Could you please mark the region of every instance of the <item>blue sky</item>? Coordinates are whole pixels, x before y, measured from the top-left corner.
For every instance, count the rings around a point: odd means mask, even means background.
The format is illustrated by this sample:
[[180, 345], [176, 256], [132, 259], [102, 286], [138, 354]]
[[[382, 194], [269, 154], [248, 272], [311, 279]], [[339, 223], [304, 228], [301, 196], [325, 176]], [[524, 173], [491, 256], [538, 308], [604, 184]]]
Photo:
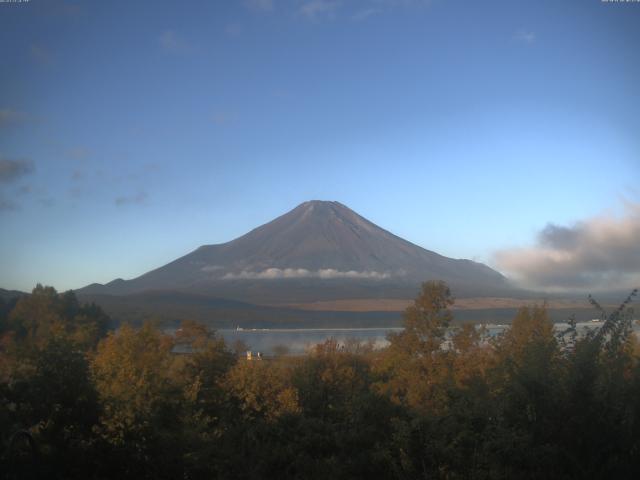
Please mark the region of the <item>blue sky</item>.
[[141, 274], [203, 245], [228, 241], [310, 199], [338, 200], [381, 226], [421, 246], [452, 257], [477, 259], [502, 270], [513, 267], [501, 253], [539, 247], [547, 223], [574, 228], [606, 217], [613, 229], [634, 221], [640, 196], [640, 53], [640, 3], [604, 3], [598, 0], [563, 1], [277, 0], [230, 1], [74, 2], [31, 0], [26, 3], [0, 3], [0, 287], [29, 290], [39, 281], [62, 290]]

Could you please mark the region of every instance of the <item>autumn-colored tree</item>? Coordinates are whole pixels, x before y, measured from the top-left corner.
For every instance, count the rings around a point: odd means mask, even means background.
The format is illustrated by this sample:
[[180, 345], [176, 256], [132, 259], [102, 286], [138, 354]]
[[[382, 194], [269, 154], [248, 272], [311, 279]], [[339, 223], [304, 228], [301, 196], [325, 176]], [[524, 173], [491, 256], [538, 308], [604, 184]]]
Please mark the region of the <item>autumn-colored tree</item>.
[[286, 432], [292, 427], [295, 431], [300, 410], [297, 391], [291, 382], [289, 365], [277, 361], [265, 360], [247, 360], [242, 357], [226, 375], [223, 385], [228, 397], [228, 409], [223, 420], [223, 434], [218, 443], [219, 447], [210, 454], [214, 476], [221, 478], [291, 478], [286, 472], [293, 460], [291, 434]]
[[31, 367], [18, 370], [5, 386], [4, 397], [10, 406], [11, 416], [6, 433], [13, 437], [19, 432], [28, 432], [39, 455], [40, 473], [49, 478], [79, 478], [91, 471], [90, 463], [92, 439], [92, 428], [98, 421], [99, 406], [97, 396], [88, 374], [88, 363], [85, 355], [77, 350], [75, 344], [63, 339], [52, 339], [41, 349], [33, 350], [21, 359]]
[[181, 428], [179, 411], [182, 397], [180, 385], [176, 383], [174, 371], [173, 340], [148, 323], [138, 329], [125, 325], [116, 332], [111, 333], [99, 344], [91, 365], [92, 375], [103, 408], [99, 432], [111, 454], [117, 460], [104, 465], [106, 475], [117, 475], [126, 477], [165, 478], [178, 474], [181, 468], [181, 452], [175, 445], [180, 443]]
[[73, 479], [130, 478], [277, 478], [286, 479], [417, 478], [466, 479], [541, 478], [640, 478], [640, 362], [637, 339], [632, 331], [632, 295], [609, 315], [592, 299], [602, 321], [600, 328], [584, 335], [571, 320], [568, 331], [557, 333], [544, 305], [521, 308], [504, 334], [491, 339], [476, 325], [452, 325], [452, 294], [443, 282], [427, 282], [404, 316], [405, 331], [389, 336], [389, 347], [378, 350], [368, 343], [328, 340], [301, 356], [286, 355], [250, 361], [230, 350], [221, 337], [205, 325], [185, 320], [171, 337], [149, 323], [139, 328], [125, 326], [111, 333], [93, 348], [107, 321], [100, 308], [80, 305], [72, 293], [59, 294], [51, 288], [38, 286], [31, 296], [0, 304], [0, 479], [45, 478]]
[[[565, 393], [563, 388], [564, 368], [557, 339], [545, 305], [534, 305], [520, 308], [512, 322], [511, 327], [494, 342], [495, 362], [490, 375], [493, 400], [497, 409], [492, 422], [494, 448], [489, 455], [499, 454], [492, 461], [501, 467], [502, 475], [517, 476], [528, 470], [538, 477], [544, 472], [557, 468], [560, 462], [560, 451], [554, 443], [554, 436], [563, 419], [561, 409], [557, 407], [565, 402]], [[517, 469], [513, 469], [512, 465], [517, 465]]]
[[309, 355], [300, 362], [293, 374], [293, 379], [299, 393], [301, 406], [307, 414], [324, 419], [328, 419], [336, 416], [344, 418], [357, 415], [357, 410], [364, 406], [359, 403], [369, 396], [369, 386], [371, 382], [371, 375], [368, 361], [361, 355], [355, 354], [348, 351], [334, 339], [328, 339], [323, 343], [316, 345]]
[[297, 456], [305, 459], [306, 469], [299, 465], [300, 470], [307, 473], [314, 470], [324, 472], [334, 478], [353, 478], [359, 476], [370, 478], [388, 478], [391, 474], [386, 456], [388, 452], [387, 443], [390, 437], [391, 425], [387, 420], [394, 410], [388, 399], [373, 389], [374, 375], [371, 369], [371, 359], [373, 352], [371, 345], [355, 341], [343, 343], [331, 338], [316, 346], [296, 366], [293, 372], [293, 381], [298, 391], [303, 419], [300, 426], [303, 431], [295, 434], [302, 451]]
[[442, 395], [443, 390], [437, 387], [448, 381], [448, 369], [446, 359], [446, 353], [442, 348], [447, 335], [447, 330], [453, 317], [450, 308], [454, 302], [450, 289], [444, 281], [430, 281], [422, 284], [422, 289], [420, 294], [404, 313], [404, 331], [387, 336], [390, 344], [377, 361], [376, 369], [382, 380], [378, 385], [379, 390], [389, 395], [394, 402], [423, 412], [441, 407], [446, 400]]
[[[109, 319], [100, 308], [93, 305], [81, 305], [72, 291], [59, 295], [54, 288], [37, 285], [31, 294], [15, 298], [4, 304], [0, 317], [0, 401], [6, 409], [0, 407], [0, 451], [5, 444], [10, 449], [16, 435], [27, 437], [38, 453], [38, 472], [50, 478], [71, 478], [81, 471], [86, 473], [89, 446], [92, 440], [92, 428], [97, 421], [99, 405], [88, 371], [87, 353], [105, 333]], [[13, 454], [9, 451], [5, 460], [11, 463]]]
[[202, 406], [219, 403], [221, 398], [221, 383], [224, 376], [235, 363], [237, 356], [227, 348], [225, 341], [212, 330], [204, 325], [191, 321], [183, 321], [180, 327], [176, 332], [174, 340], [176, 346], [183, 349], [187, 355], [183, 355], [181, 359], [182, 370], [176, 372], [185, 383], [186, 396], [192, 401]]
[[225, 381], [226, 389], [237, 403], [244, 418], [249, 419], [263, 419], [272, 421], [283, 415], [299, 412], [298, 391], [291, 383], [289, 368], [281, 363], [256, 360], [252, 361], [244, 360], [237, 363], [230, 371]]
[[565, 445], [566, 463], [572, 470], [586, 476], [620, 478], [635, 478], [640, 476], [640, 359], [636, 351], [637, 338], [632, 329], [634, 314], [632, 302], [637, 293], [636, 289], [610, 314], [595, 300], [590, 297], [590, 301], [598, 313], [603, 326], [578, 338], [565, 353], [567, 368], [565, 384], [567, 397], [562, 428], [559, 435]]
[[210, 464], [220, 450], [224, 430], [223, 417], [228, 417], [226, 399], [227, 393], [224, 387], [224, 380], [231, 367], [235, 364], [237, 356], [228, 349], [223, 339], [207, 326], [191, 321], [183, 321], [175, 335], [174, 342], [180, 354], [175, 357], [175, 383], [181, 385], [183, 396], [181, 412], [182, 436], [185, 453], [183, 457], [185, 475], [189, 478], [212, 477], [215, 473]]
[[228, 386], [233, 396], [239, 403], [242, 421], [232, 421], [222, 442], [226, 455], [222, 463], [230, 478], [249, 478], [318, 479], [325, 478], [346, 479], [363, 477], [370, 478], [390, 478], [385, 446], [390, 436], [389, 418], [391, 407], [386, 399], [370, 390], [372, 380], [369, 363], [370, 349], [352, 344], [345, 346], [331, 339], [313, 348], [305, 357], [288, 357], [258, 361], [240, 361], [230, 373]]
[[33, 290], [31, 294], [20, 298], [8, 316], [7, 327], [14, 333], [13, 338], [18, 345], [29, 348], [37, 348], [42, 346], [52, 338], [65, 338], [75, 343], [83, 350], [93, 348], [106, 333], [109, 321], [108, 316], [96, 304], [81, 305], [72, 290], [59, 295], [53, 287], [48, 287], [38, 284]]

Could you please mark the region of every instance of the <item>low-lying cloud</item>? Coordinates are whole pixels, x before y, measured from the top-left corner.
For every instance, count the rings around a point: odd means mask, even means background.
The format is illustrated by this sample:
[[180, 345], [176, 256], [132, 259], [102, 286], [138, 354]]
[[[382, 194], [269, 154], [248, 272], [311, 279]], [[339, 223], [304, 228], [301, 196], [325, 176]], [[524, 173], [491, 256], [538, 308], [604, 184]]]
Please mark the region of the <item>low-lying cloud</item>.
[[308, 278], [327, 279], [361, 279], [382, 280], [390, 277], [390, 273], [371, 271], [341, 271], [333, 269], [321, 269], [313, 271], [301, 268], [287, 268], [283, 269], [277, 268], [269, 268], [260, 272], [244, 271], [237, 273], [227, 273], [222, 278], [228, 280], [248, 279], [255, 280], [288, 279]]
[[605, 216], [591, 218], [569, 227], [549, 224], [538, 235], [537, 244], [532, 247], [507, 249], [495, 253], [495, 263], [517, 281], [528, 287], [562, 291], [573, 290], [604, 290], [636, 287], [640, 285], [640, 203], [625, 202], [625, 212], [621, 217]]
[[219, 271], [224, 269], [224, 267], [219, 265], [205, 265], [205, 266], [201, 268], [201, 271], [208, 273]]

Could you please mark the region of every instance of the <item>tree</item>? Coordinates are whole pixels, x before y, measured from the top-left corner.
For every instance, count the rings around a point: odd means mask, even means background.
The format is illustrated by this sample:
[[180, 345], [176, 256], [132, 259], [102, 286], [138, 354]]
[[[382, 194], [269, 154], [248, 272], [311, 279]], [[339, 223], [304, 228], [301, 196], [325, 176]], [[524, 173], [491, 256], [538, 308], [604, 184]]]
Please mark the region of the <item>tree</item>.
[[403, 325], [404, 331], [391, 339], [392, 344], [397, 345], [406, 350], [412, 355], [423, 356], [439, 350], [445, 338], [447, 329], [453, 318], [450, 308], [455, 302], [448, 285], [442, 281], [429, 281], [422, 284], [421, 293], [405, 311], [403, 316], [404, 320]]
[[226, 388], [238, 404], [240, 410], [244, 419], [263, 419], [269, 421], [273, 421], [281, 416], [299, 412], [298, 391], [291, 383], [289, 370], [285, 365], [264, 361], [248, 361], [244, 360], [237, 363], [230, 371], [225, 381]]
[[443, 404], [446, 399], [441, 395], [443, 390], [437, 387], [447, 382], [448, 370], [446, 363], [446, 352], [443, 348], [448, 328], [453, 317], [449, 308], [455, 303], [447, 283], [440, 281], [430, 281], [422, 284], [422, 289], [420, 294], [404, 313], [403, 332], [390, 334], [388, 338], [390, 345], [381, 355], [376, 366], [377, 373], [381, 375], [382, 381], [378, 383], [378, 388], [389, 396], [395, 402], [422, 411], [431, 410]]
[[95, 304], [81, 305], [72, 290], [59, 295], [54, 288], [38, 284], [29, 295], [24, 296], [19, 299], [9, 315], [7, 325], [8, 329], [13, 331], [13, 340], [18, 347], [31, 348], [39, 348], [53, 338], [65, 338], [73, 342], [82, 350], [94, 348], [99, 340], [105, 335], [108, 327], [109, 317]]
[[236, 361], [236, 355], [228, 349], [224, 339], [206, 326], [193, 321], [183, 321], [176, 333], [174, 341], [176, 346], [182, 347], [188, 351], [189, 355], [182, 357], [182, 369], [178, 374], [185, 383], [188, 397], [194, 402], [202, 405], [219, 403], [221, 398], [221, 383], [224, 377]]
[[637, 339], [631, 328], [634, 314], [631, 304], [637, 293], [637, 288], [612, 312], [608, 313], [594, 298], [588, 297], [592, 305], [597, 311], [603, 326], [577, 339], [564, 353], [567, 366], [566, 384], [567, 398], [561, 433], [562, 442], [567, 446], [564, 450], [567, 463], [574, 472], [595, 477], [634, 478], [640, 476], [640, 360], [636, 352]]
[[220, 449], [221, 438], [224, 432], [223, 418], [227, 416], [227, 401], [224, 380], [227, 374], [236, 361], [237, 356], [228, 349], [223, 339], [204, 325], [191, 321], [183, 321], [176, 332], [174, 342], [185, 354], [180, 354], [174, 359], [177, 364], [175, 383], [182, 385], [183, 395], [181, 414], [182, 434], [184, 453], [184, 478], [205, 478], [215, 476], [210, 463]]
[[1, 397], [10, 413], [10, 417], [0, 419], [3, 431], [12, 436], [21, 431], [28, 433], [39, 454], [38, 462], [42, 475], [48, 478], [82, 478], [91, 468], [89, 459], [92, 453], [92, 429], [98, 420], [99, 407], [95, 390], [90, 381], [86, 356], [77, 350], [74, 344], [64, 339], [52, 339], [41, 349], [32, 350], [22, 360], [30, 364], [30, 368], [17, 371], [4, 387]]
[[139, 330], [126, 325], [115, 332], [111, 333], [99, 344], [91, 365], [92, 376], [103, 408], [99, 432], [108, 453], [102, 475], [111, 476], [150, 478], [176, 478], [180, 475], [182, 463], [180, 410], [183, 396], [180, 384], [176, 382], [174, 372], [173, 341], [171, 337], [160, 332], [147, 322]]
[[[510, 328], [494, 342], [495, 354], [494, 364], [489, 374], [494, 404], [497, 408], [492, 425], [491, 448], [487, 453], [499, 452], [499, 457], [493, 458], [494, 464], [500, 465], [507, 476], [517, 476], [527, 472], [540, 476], [560, 468], [561, 449], [557, 443], [557, 430], [564, 420], [561, 406], [565, 404], [566, 394], [564, 386], [565, 376], [565, 367], [546, 305], [534, 305], [520, 308], [513, 320]], [[516, 470], [509, 470], [515, 466]]]

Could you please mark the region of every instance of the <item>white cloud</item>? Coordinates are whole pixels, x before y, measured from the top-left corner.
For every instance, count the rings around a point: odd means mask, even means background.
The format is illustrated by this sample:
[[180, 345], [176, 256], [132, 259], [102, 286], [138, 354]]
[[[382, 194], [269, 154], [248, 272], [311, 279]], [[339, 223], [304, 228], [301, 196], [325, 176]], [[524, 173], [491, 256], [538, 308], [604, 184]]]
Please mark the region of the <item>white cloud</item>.
[[527, 30], [523, 29], [519, 29], [514, 35], [514, 39], [517, 41], [527, 44], [533, 44], [536, 39], [536, 35], [534, 32]]
[[217, 271], [222, 270], [225, 268], [223, 266], [217, 265], [206, 265], [201, 268], [201, 271], [208, 273], [214, 272]]
[[336, 0], [307, 0], [300, 7], [298, 13], [302, 16], [312, 20], [316, 19], [323, 16], [333, 16], [340, 5], [340, 2]]
[[549, 224], [538, 235], [537, 245], [530, 247], [506, 249], [496, 253], [494, 258], [497, 265], [525, 286], [550, 290], [603, 290], [623, 288], [632, 288], [640, 285], [640, 203], [625, 202], [624, 216], [618, 217], [606, 215], [591, 218], [568, 227]]
[[432, 0], [279, 0], [276, 5], [275, 0], [243, 0], [246, 8], [257, 13], [274, 12], [278, 10], [282, 13], [313, 21], [334, 18], [341, 14], [355, 21], [362, 21], [372, 16], [398, 9], [419, 8], [430, 4]]
[[162, 33], [158, 39], [160, 46], [165, 52], [175, 54], [181, 54], [188, 53], [191, 49], [190, 45], [182, 38], [176, 34], [173, 30], [167, 30]]
[[372, 7], [374, 8], [368, 8], [361, 10], [360, 10], [354, 14], [352, 18], [356, 21], [361, 21], [366, 20], [366, 19], [379, 14], [383, 12], [381, 8]]
[[277, 268], [269, 268], [260, 272], [246, 271], [242, 271], [238, 273], [227, 273], [221, 278], [229, 280], [244, 279], [260, 280], [281, 279], [304, 278], [333, 279], [363, 279], [382, 280], [390, 277], [389, 273], [384, 273], [372, 271], [364, 271], [360, 272], [352, 270], [348, 271], [341, 271], [333, 269], [321, 269], [313, 271], [300, 268], [287, 268], [283, 269]]

